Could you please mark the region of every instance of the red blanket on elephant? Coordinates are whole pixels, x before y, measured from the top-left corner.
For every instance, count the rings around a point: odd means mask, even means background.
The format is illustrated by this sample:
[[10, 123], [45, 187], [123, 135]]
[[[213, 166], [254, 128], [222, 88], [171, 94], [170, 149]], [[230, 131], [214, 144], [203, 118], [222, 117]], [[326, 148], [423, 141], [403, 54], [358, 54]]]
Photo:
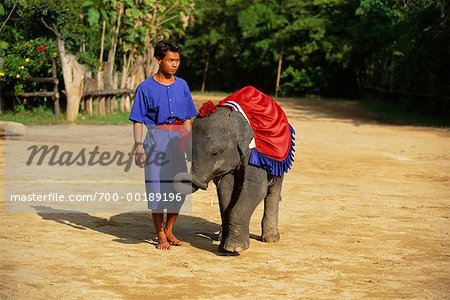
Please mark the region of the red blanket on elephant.
[[235, 92], [219, 102], [218, 106], [231, 108], [232, 110], [241, 112], [250, 124], [254, 132], [254, 144], [249, 147], [253, 148], [250, 159], [250, 163], [268, 170], [271, 174], [280, 176], [290, 168], [293, 160], [294, 130], [290, 125], [284, 112], [275, 100], [253, 87], [247, 86]]

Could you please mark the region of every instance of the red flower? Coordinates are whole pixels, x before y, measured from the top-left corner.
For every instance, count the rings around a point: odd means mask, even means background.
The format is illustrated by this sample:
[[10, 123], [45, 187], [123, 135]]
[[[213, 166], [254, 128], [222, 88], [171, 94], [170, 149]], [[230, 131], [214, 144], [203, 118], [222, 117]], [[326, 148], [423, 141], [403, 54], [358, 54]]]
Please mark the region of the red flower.
[[37, 51], [41, 53], [45, 52], [45, 46], [42, 44], [36, 48]]
[[214, 112], [215, 112], [217, 107], [216, 106], [212, 101], [209, 101], [205, 103], [200, 107], [199, 112], [200, 117], [206, 117], [210, 115]]

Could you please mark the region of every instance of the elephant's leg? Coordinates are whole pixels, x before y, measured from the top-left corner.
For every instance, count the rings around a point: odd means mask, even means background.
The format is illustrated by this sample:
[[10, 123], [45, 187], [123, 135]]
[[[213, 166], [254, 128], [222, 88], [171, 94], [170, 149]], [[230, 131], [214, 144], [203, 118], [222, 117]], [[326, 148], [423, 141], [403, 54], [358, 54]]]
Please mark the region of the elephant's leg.
[[251, 216], [257, 206], [265, 196], [267, 192], [267, 174], [265, 170], [257, 168], [253, 166], [246, 165], [241, 190], [235, 204], [230, 208], [228, 218], [228, 235], [224, 236], [219, 249], [231, 252], [240, 252], [246, 250], [249, 246], [249, 225]]
[[233, 193], [233, 188], [235, 180], [234, 179], [234, 174], [230, 172], [221, 177], [213, 180], [216, 185], [219, 202], [220, 212], [222, 221], [221, 230], [219, 234], [219, 240], [221, 240], [224, 235], [224, 230], [227, 226], [228, 221], [227, 220], [227, 210], [231, 201]]
[[225, 212], [229, 205], [231, 201], [233, 193], [234, 179], [234, 173], [230, 172], [220, 177], [221, 178], [214, 179], [214, 183], [216, 184], [217, 194], [218, 195], [220, 211], [222, 219], [224, 218]]
[[270, 243], [279, 241], [280, 235], [278, 229], [279, 202], [281, 201], [281, 191], [283, 179], [283, 176], [279, 177], [273, 177], [273, 182], [269, 185], [268, 192], [264, 200], [264, 213], [262, 221], [262, 233], [261, 237], [262, 241]]

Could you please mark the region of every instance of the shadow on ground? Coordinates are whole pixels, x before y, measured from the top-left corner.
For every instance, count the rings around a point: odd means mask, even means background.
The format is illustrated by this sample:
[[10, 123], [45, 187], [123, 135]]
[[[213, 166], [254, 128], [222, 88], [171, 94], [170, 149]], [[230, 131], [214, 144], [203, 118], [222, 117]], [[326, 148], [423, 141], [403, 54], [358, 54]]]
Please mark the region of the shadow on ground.
[[449, 127], [450, 123], [448, 119], [443, 117], [421, 114], [401, 106], [376, 100], [365, 99], [359, 100], [331, 99], [316, 98], [279, 98], [280, 105], [294, 109], [293, 117], [312, 119], [321, 117], [352, 121], [355, 126], [366, 124], [392, 125], [401, 126]]
[[[346, 99], [313, 97], [313, 98], [287, 98], [277, 98], [277, 102], [283, 107], [291, 108], [294, 111], [288, 112], [288, 118], [310, 119], [323, 118], [329, 118], [341, 120], [348, 120], [356, 126], [367, 124], [419, 126], [436, 127], [450, 127], [450, 122], [447, 118], [428, 115], [401, 106], [379, 100], [371, 99]], [[210, 100], [216, 103], [225, 98], [224, 94], [220, 96], [211, 94], [194, 94], [193, 98], [198, 109], [205, 101]]]
[[[148, 243], [154, 245], [157, 243], [151, 213], [135, 212], [117, 214], [108, 218], [98, 217], [87, 213], [53, 209], [46, 206], [33, 206], [37, 213], [43, 220], [50, 220], [80, 230], [85, 230], [89, 229], [116, 237], [111, 241], [127, 244], [131, 244]], [[220, 229], [220, 225], [209, 221], [200, 217], [185, 215], [179, 215], [175, 229], [175, 234], [181, 239], [196, 248], [214, 253], [220, 256], [231, 254], [222, 253], [218, 251], [218, 245], [213, 243], [219, 239], [217, 233]], [[252, 235], [251, 238], [257, 239], [256, 235]]]

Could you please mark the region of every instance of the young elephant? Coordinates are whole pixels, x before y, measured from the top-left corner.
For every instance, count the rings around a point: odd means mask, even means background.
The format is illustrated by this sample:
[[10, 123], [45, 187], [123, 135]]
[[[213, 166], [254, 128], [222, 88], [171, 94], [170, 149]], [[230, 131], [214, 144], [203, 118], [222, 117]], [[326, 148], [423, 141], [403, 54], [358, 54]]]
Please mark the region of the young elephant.
[[[246, 114], [229, 108], [223, 100], [220, 108], [208, 116], [195, 119], [192, 130], [192, 173], [191, 178], [193, 189], [206, 189], [211, 179], [216, 183], [222, 221], [222, 236], [219, 251], [238, 252], [246, 250], [249, 246], [249, 225], [250, 219], [257, 205], [264, 199], [264, 215], [262, 221], [262, 240], [266, 242], [277, 242], [280, 238], [278, 227], [278, 212], [284, 173], [292, 165], [293, 149], [293, 141], [291, 141], [291, 134], [293, 130], [287, 122], [285, 115], [281, 112], [288, 126], [289, 144], [280, 148], [288, 149], [286, 159], [268, 168], [267, 157], [250, 148], [255, 141], [255, 133]], [[242, 95], [262, 93], [251, 87], [240, 90], [246, 92]], [[262, 142], [256, 138], [256, 146]], [[177, 179], [183, 179], [182, 175]], [[281, 110], [278, 105], [277, 109]]]

